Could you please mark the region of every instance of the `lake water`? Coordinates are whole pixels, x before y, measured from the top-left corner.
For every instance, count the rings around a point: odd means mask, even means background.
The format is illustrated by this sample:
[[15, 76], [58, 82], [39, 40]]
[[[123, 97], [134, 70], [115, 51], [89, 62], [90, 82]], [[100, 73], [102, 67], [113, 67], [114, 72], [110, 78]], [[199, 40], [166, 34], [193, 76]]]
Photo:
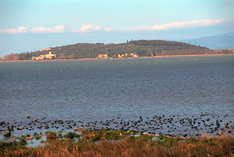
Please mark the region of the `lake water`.
[[[150, 122], [155, 116], [162, 116], [165, 118], [178, 117], [176, 119], [206, 116], [211, 118], [213, 123], [218, 119], [229, 123], [229, 126], [234, 124], [234, 55], [226, 56], [211, 56], [189, 57], [155, 58], [121, 59], [95, 60], [55, 61], [49, 61], [4, 63], [0, 63], [0, 122], [8, 122], [12, 125], [26, 127], [22, 124], [30, 121], [23, 115], [27, 113], [33, 118], [38, 118], [42, 121], [52, 121], [60, 119], [64, 121], [68, 120], [81, 121], [84, 126], [88, 126], [96, 121], [110, 122], [110, 120], [119, 122], [136, 121], [141, 118], [146, 122]], [[152, 132], [156, 133], [165, 131], [166, 123], [164, 128], [159, 128], [154, 131], [150, 128]], [[108, 127], [119, 128], [121, 123], [117, 126], [112, 122]], [[181, 133], [185, 126], [180, 129], [177, 126], [177, 134]], [[145, 128], [146, 123], [138, 127], [140, 129]], [[4, 124], [0, 129], [7, 128]]]

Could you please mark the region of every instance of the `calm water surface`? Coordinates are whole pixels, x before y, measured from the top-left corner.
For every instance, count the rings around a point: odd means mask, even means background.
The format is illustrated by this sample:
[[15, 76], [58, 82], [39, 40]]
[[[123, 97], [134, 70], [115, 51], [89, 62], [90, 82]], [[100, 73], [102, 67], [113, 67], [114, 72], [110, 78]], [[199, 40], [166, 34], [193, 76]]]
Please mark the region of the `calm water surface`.
[[46, 117], [48, 119], [79, 120], [85, 122], [98, 121], [120, 117], [124, 119], [135, 119], [140, 116], [144, 117], [152, 117], [156, 115], [164, 115], [168, 117], [175, 115], [181, 115], [198, 116], [203, 112], [211, 113], [215, 116], [223, 116], [228, 115], [228, 119], [234, 122], [234, 56], [228, 56], [183, 57], [165, 58], [149, 58], [129, 59], [95, 60], [32, 62], [6, 63], [0, 63], [0, 121], [20, 122], [25, 120], [25, 113], [38, 118]]

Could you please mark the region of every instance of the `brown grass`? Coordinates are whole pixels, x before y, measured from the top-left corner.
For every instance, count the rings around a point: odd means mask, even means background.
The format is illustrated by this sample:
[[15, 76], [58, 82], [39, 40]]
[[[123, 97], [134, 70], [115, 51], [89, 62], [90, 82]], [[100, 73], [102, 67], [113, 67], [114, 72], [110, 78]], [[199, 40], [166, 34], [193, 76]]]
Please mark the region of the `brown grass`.
[[[57, 139], [49, 141], [48, 145], [42, 147], [32, 148], [28, 148], [17, 145], [13, 145], [13, 143], [0, 143], [0, 156], [34, 156], [49, 157], [54, 156], [58, 157], [71, 156], [123, 156], [150, 156], [154, 157], [161, 156], [177, 156], [181, 157], [194, 156], [234, 156], [234, 136], [226, 134], [220, 137], [209, 137], [205, 136], [197, 139], [195, 138], [189, 138], [187, 139], [175, 137], [176, 138], [171, 138], [164, 136], [158, 136], [156, 141], [152, 140], [152, 136], [146, 135], [142, 135], [138, 137], [128, 136], [123, 139], [117, 140], [112, 140], [104, 141], [100, 138], [97, 142], [87, 142], [81, 139], [76, 142], [73, 140], [68, 139], [64, 140], [59, 140]], [[107, 134], [110, 135], [107, 130], [93, 133], [91, 132], [83, 132], [82, 135], [94, 137], [94, 135], [100, 133], [101, 137], [107, 139]], [[117, 135], [114, 132], [113, 135]]]

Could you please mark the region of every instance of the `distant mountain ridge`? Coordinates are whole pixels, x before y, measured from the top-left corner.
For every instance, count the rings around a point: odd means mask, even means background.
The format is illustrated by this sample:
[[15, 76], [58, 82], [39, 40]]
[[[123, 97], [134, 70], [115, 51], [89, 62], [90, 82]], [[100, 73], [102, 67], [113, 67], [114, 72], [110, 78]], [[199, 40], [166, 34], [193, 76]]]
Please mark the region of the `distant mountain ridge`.
[[189, 43], [193, 45], [201, 46], [206, 47], [210, 49], [229, 49], [234, 48], [234, 32], [228, 32], [230, 33], [220, 34], [215, 36], [211, 36], [205, 37], [194, 39], [190, 39], [180, 40], [180, 42]]

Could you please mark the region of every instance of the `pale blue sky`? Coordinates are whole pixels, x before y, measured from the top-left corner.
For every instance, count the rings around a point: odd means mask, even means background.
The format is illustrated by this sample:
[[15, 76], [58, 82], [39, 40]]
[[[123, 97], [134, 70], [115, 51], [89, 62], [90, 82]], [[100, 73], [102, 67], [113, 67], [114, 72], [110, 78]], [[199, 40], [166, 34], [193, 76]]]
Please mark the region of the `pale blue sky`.
[[[66, 44], [72, 44], [83, 41], [84, 42], [125, 42], [128, 38], [141, 39], [162, 39], [171, 40], [202, 37], [202, 36], [219, 34], [234, 31], [234, 0], [0, 0], [0, 44], [0, 56], [7, 54], [11, 52], [15, 53], [19, 53], [23, 51], [32, 51], [49, 46], [54, 46]], [[28, 40], [39, 42], [43, 33], [48, 35], [53, 41], [42, 44], [39, 46], [31, 44], [30, 46], [20, 44], [20, 39], [27, 43], [26, 36]], [[53, 38], [53, 35], [56, 36], [62, 35], [64, 40]], [[11, 45], [15, 48], [10, 49], [3, 45]], [[73, 39], [71, 36], [77, 36]], [[96, 36], [98, 33], [98, 39]]]

